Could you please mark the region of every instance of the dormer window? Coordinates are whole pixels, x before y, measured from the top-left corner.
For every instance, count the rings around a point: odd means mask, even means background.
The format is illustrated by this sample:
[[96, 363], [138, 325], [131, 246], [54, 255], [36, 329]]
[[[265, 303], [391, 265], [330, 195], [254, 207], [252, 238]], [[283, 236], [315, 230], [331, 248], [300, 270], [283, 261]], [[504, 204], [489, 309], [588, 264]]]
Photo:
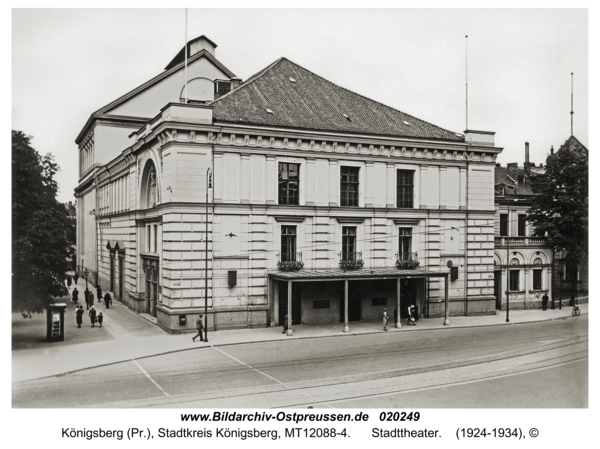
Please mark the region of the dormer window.
[[229, 81], [223, 80], [215, 80], [214, 83], [214, 91], [215, 99], [216, 99], [226, 94], [231, 91], [232, 85], [233, 84]]

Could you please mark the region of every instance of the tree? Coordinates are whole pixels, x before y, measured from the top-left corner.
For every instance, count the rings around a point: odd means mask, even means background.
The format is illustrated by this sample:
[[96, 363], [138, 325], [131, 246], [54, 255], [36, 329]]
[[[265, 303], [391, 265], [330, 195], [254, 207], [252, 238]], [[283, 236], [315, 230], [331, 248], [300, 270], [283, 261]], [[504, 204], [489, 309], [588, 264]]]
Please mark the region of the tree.
[[35, 312], [41, 313], [54, 297], [69, 294], [65, 285], [66, 273], [69, 269], [69, 249], [73, 244], [71, 227], [75, 225], [69, 219], [67, 209], [55, 199], [59, 187], [53, 177], [59, 169], [50, 153], [42, 157], [30, 144], [32, 138], [19, 131], [12, 130], [12, 294], [13, 306], [30, 313]]
[[[572, 135], [555, 154], [548, 157], [546, 161], [546, 173], [532, 176], [532, 189], [535, 194], [528, 219], [535, 227], [537, 231], [546, 232], [554, 253], [566, 252], [566, 259], [567, 267], [575, 267], [588, 259], [588, 150]], [[571, 303], [574, 303], [577, 284], [577, 276], [573, 276], [571, 288]]]

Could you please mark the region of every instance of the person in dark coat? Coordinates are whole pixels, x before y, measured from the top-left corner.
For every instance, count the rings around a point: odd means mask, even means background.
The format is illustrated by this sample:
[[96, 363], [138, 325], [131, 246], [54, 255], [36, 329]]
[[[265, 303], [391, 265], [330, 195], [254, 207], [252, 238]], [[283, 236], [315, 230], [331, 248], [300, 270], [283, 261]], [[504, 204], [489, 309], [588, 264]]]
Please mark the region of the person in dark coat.
[[201, 342], [202, 340], [203, 342], [203, 330], [204, 326], [203, 325], [202, 315], [201, 313], [195, 323], [197, 331], [198, 331], [197, 335], [193, 337], [193, 341], [195, 341], [195, 339], [199, 337]]
[[74, 289], [72, 293], [72, 299], [75, 304], [77, 304], [78, 300], [78, 297], [79, 293], [77, 289], [78, 288], [74, 288]]
[[89, 311], [90, 320], [93, 328], [94, 326], [95, 328], [96, 316], [96, 311], [93, 305], [92, 305]]
[[103, 317], [102, 312], [99, 312], [97, 319], [98, 324], [99, 322], [99, 326], [101, 329], [103, 321]]
[[76, 310], [76, 322], [78, 326], [78, 328], [81, 328], [81, 326], [83, 318], [84, 311], [83, 310], [83, 306], [79, 306]]
[[419, 319], [419, 309], [417, 304], [413, 304], [414, 311], [414, 315], [415, 321], [416, 323]]
[[90, 300], [90, 296], [91, 292], [86, 288], [86, 289], [84, 292], [86, 306], [86, 310], [89, 310], [90, 306], [94, 305], [93, 304], [93, 300], [94, 299]]
[[549, 298], [547, 294], [548, 293], [545, 293], [542, 298], [542, 310], [545, 311], [547, 310], [547, 306], [548, 304]]
[[106, 308], [108, 309], [112, 302], [112, 299], [109, 293], [107, 292], [104, 296], [104, 300]]
[[97, 289], [96, 293], [97, 292], [98, 301], [100, 302], [101, 301], [103, 297], [102, 293], [102, 289], [101, 289], [100, 285], [98, 285]]

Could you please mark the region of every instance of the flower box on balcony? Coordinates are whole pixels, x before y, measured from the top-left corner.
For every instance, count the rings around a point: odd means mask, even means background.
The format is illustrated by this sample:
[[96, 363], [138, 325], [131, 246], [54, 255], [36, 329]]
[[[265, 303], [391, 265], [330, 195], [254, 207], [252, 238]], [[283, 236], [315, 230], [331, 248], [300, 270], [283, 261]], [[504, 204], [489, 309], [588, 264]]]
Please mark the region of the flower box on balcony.
[[402, 269], [414, 269], [418, 267], [420, 263], [418, 260], [415, 260], [410, 259], [406, 260], [397, 260], [396, 262], [397, 268]]
[[304, 264], [302, 261], [278, 261], [277, 263], [279, 270], [286, 271], [290, 271], [299, 270], [303, 268]]
[[358, 269], [363, 267], [364, 263], [365, 262], [361, 259], [358, 259], [354, 260], [341, 260], [340, 263], [340, 268], [345, 269]]

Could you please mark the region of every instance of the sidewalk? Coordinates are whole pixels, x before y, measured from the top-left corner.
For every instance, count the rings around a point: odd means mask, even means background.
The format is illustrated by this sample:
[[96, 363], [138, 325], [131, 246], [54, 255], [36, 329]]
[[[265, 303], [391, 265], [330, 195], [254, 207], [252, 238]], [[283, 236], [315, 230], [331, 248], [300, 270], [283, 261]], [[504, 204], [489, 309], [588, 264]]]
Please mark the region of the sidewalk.
[[[179, 351], [191, 350], [206, 347], [266, 341], [289, 341], [295, 339], [329, 337], [345, 337], [383, 332], [381, 320], [350, 322], [350, 332], [344, 333], [342, 323], [311, 325], [298, 325], [293, 327], [294, 336], [288, 337], [282, 333], [282, 327], [217, 331], [208, 333], [209, 342], [192, 342], [192, 334], [168, 334], [151, 322], [148, 317], [136, 314], [123, 305], [116, 303], [108, 310], [97, 302], [96, 307], [105, 317], [103, 329], [92, 328], [86, 312], [81, 330], [75, 324], [74, 311], [75, 307], [66, 296], [63, 302], [67, 303], [65, 342], [45, 343], [45, 314], [35, 316], [31, 319], [23, 319], [19, 313], [13, 315], [12, 383], [62, 374], [97, 366], [112, 364], [139, 358]], [[510, 312], [510, 323], [506, 323], [506, 311], [490, 316], [450, 317], [450, 326], [443, 326], [444, 318], [419, 319], [417, 326], [407, 326], [403, 320], [401, 329], [394, 329], [393, 321], [388, 324], [388, 332], [409, 332], [483, 326], [503, 325], [571, 318], [572, 306], [563, 306], [562, 310], [516, 310]], [[588, 314], [588, 304], [580, 305], [582, 314]]]

